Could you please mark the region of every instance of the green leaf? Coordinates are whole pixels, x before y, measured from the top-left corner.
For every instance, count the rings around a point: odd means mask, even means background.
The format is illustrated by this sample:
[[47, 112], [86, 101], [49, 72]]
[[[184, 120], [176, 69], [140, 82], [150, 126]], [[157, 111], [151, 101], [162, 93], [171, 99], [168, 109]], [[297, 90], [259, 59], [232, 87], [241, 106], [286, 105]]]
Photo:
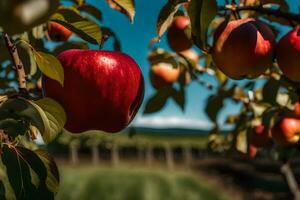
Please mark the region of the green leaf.
[[174, 94], [173, 92], [172, 97], [177, 105], [178, 105], [183, 112], [185, 109], [185, 102], [186, 104], [185, 96], [185, 92], [184, 88], [180, 88], [180, 90], [178, 91], [174, 90]]
[[151, 66], [152, 66], [159, 63], [163, 62], [165, 63], [169, 63], [173, 65], [174, 67], [178, 67], [178, 63], [176, 59], [175, 55], [172, 54], [168, 52], [161, 49], [157, 49], [153, 51], [152, 51], [148, 57], [148, 61], [150, 62]]
[[43, 121], [45, 125], [45, 130], [42, 134], [43, 139], [45, 143], [49, 143], [51, 141], [56, 138], [56, 137], [62, 130], [66, 122], [66, 115], [62, 106], [55, 101], [49, 98], [44, 98], [39, 100], [31, 103], [34, 105], [40, 113], [42, 117]]
[[159, 89], [156, 94], [151, 97], [146, 104], [144, 112], [144, 114], [148, 114], [156, 112], [160, 110], [164, 107], [166, 103], [168, 98], [174, 93], [174, 89], [170, 87], [166, 87]]
[[215, 74], [217, 79], [220, 84], [221, 85], [225, 85], [227, 82], [228, 78], [227, 77], [223, 72], [216, 68], [215, 70]]
[[134, 21], [135, 11], [135, 5], [134, 0], [106, 0], [108, 4], [109, 4], [111, 8], [119, 11], [126, 15], [132, 23]]
[[97, 23], [90, 19], [86, 17], [81, 16], [75, 9], [61, 8], [53, 15], [52, 16], [50, 20], [58, 23], [64, 26], [76, 34], [84, 40], [91, 43], [96, 44], [100, 44], [100, 43], [102, 39], [102, 35], [100, 26], [97, 25]]
[[270, 78], [265, 84], [263, 88], [263, 101], [271, 104], [272, 105], [276, 104], [276, 100], [277, 96], [280, 86], [280, 81], [273, 78]]
[[207, 51], [207, 33], [211, 22], [215, 17], [217, 13], [217, 5], [216, 0], [191, 0], [188, 12], [191, 19], [192, 34], [192, 38], [197, 46], [203, 51]]
[[206, 114], [207, 114], [211, 121], [216, 122], [217, 118], [217, 116], [220, 110], [223, 106], [224, 97], [219, 95], [215, 96], [216, 95], [213, 95], [208, 98], [207, 103], [205, 110]]
[[188, 2], [188, 0], [176, 0], [172, 1], [168, 1], [163, 7], [160, 11], [157, 21], [157, 26], [156, 24], [158, 38], [160, 38], [171, 24], [172, 24], [175, 13], [177, 12], [180, 5], [181, 4], [185, 2]]
[[245, 154], [248, 152], [248, 146], [247, 135], [247, 131], [245, 130], [243, 131], [242, 131], [237, 134], [236, 143], [236, 147], [237, 151], [238, 151]]
[[91, 15], [97, 19], [101, 21], [102, 19], [102, 15], [101, 11], [97, 8], [89, 4], [85, 3], [82, 4], [76, 8], [79, 10], [85, 12]]
[[54, 162], [47, 161], [45, 157], [41, 156], [41, 151], [32, 151], [28, 149], [21, 147], [17, 147], [11, 148], [5, 145], [4, 145], [2, 149], [1, 159], [3, 164], [6, 168], [5, 172], [4, 172], [7, 178], [5, 183], [10, 185], [17, 199], [44, 199], [48, 200], [54, 199], [54, 196], [57, 192], [58, 183], [59, 179], [57, 178], [56, 187], [48, 187], [47, 180], [53, 176], [53, 171], [55, 171], [55, 177], [58, 177], [57, 173], [58, 174], [56, 166]]
[[39, 68], [42, 72], [42, 73], [48, 77], [57, 81], [63, 86], [64, 82], [64, 70], [61, 64], [57, 58], [50, 54], [42, 53], [44, 52], [33, 51], [34, 55], [34, 57], [37, 63]]
[[27, 121], [21, 120], [19, 120], [8, 118], [5, 119], [0, 121], [0, 129], [4, 130], [6, 134], [10, 135], [9, 136], [14, 138], [20, 135], [24, 135], [27, 131], [29, 127], [29, 124], [25, 122]]
[[216, 95], [212, 95], [208, 98], [205, 110], [206, 113], [212, 122], [216, 122], [219, 111], [223, 108], [224, 104], [224, 100], [229, 97], [232, 97], [235, 91], [236, 85], [233, 85], [232, 87], [226, 90], [224, 88], [220, 88]]
[[15, 99], [10, 99], [4, 102], [0, 108], [0, 120], [15, 119], [13, 120], [20, 121], [25, 120], [30, 122], [30, 123], [38, 128], [40, 132], [44, 132], [45, 128], [43, 120], [39, 112], [28, 100], [21, 98], [17, 98]]
[[37, 150], [34, 152], [38, 155], [45, 165], [47, 169], [47, 177], [46, 182], [47, 188], [48, 188], [55, 193], [57, 193], [59, 188], [59, 180], [60, 182], [59, 176], [59, 172], [56, 164], [54, 160], [46, 151], [41, 150]]
[[2, 160], [2, 156], [0, 156], [0, 188], [0, 199], [8, 199], [15, 200], [16, 198], [15, 194], [14, 193], [13, 189], [10, 184], [9, 181], [7, 174], [7, 167], [3, 164]]

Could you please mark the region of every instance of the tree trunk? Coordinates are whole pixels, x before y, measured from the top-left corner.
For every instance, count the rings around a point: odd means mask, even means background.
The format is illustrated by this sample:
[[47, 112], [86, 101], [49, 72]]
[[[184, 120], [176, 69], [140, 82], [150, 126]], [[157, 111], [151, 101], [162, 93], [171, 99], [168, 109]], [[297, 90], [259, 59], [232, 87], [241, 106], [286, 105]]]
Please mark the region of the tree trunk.
[[184, 146], [183, 149], [184, 163], [186, 168], [189, 169], [190, 169], [190, 166], [192, 161], [192, 157], [191, 150], [189, 146]]
[[113, 144], [112, 146], [111, 153], [111, 161], [113, 166], [115, 167], [119, 165], [119, 149], [117, 144]]
[[144, 159], [144, 149], [141, 147], [137, 147], [137, 152], [138, 150], [137, 154], [138, 152], [138, 158], [139, 162], [142, 162]]
[[93, 145], [91, 148], [92, 158], [92, 164], [94, 165], [98, 165], [99, 163], [99, 150], [97, 145]]
[[148, 145], [146, 149], [146, 163], [148, 167], [151, 167], [153, 163], [153, 149], [151, 145]]
[[172, 148], [168, 145], [166, 145], [165, 148], [166, 161], [167, 167], [169, 170], [173, 170], [174, 168], [174, 159], [173, 152]]
[[72, 144], [71, 142], [69, 149], [70, 147], [70, 163], [73, 165], [77, 165], [79, 162], [78, 150], [78, 146], [76, 144]]

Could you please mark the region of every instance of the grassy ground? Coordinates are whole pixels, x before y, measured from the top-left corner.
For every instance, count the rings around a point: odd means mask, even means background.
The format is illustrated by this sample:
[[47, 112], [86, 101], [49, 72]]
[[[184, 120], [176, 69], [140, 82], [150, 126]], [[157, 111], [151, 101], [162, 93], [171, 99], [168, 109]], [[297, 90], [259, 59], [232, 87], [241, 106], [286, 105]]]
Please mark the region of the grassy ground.
[[60, 169], [61, 175], [61, 186], [58, 195], [58, 200], [139, 200], [218, 200], [227, 200], [231, 199], [207, 184], [204, 179], [203, 181], [197, 179], [186, 173], [174, 172], [169, 172], [164, 170], [136, 169], [122, 168], [118, 169], [108, 168], [82, 167], [70, 168], [72, 167], [64, 167]]

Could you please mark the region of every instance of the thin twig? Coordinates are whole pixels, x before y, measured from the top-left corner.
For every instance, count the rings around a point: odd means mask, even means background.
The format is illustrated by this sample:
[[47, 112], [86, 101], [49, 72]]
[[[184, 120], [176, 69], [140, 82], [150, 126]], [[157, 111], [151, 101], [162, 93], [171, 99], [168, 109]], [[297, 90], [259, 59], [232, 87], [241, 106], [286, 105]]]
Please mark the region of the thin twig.
[[[246, 10], [251, 11], [255, 11], [262, 14], [271, 15], [278, 17], [288, 19], [286, 20], [291, 20], [295, 21], [300, 22], [300, 15], [295, 13], [286, 12], [279, 9], [265, 8], [259, 5], [257, 6], [236, 6], [234, 9], [237, 11], [241, 11]], [[228, 6], [230, 7], [224, 6], [226, 7], [219, 7], [218, 9], [221, 11], [231, 10], [232, 8], [232, 6]]]
[[15, 70], [17, 74], [19, 87], [19, 91], [21, 95], [27, 97], [28, 95], [28, 93], [26, 85], [26, 78], [27, 78], [23, 64], [18, 54], [18, 52], [16, 46], [11, 40], [7, 33], [4, 34], [4, 39], [8, 50], [12, 59], [14, 66], [14, 70]]
[[289, 163], [288, 162], [284, 164], [283, 164], [281, 168], [281, 172], [283, 173], [285, 177], [289, 187], [291, 191], [294, 196], [294, 199], [296, 200], [300, 200], [300, 190], [297, 182], [291, 168], [290, 167]]

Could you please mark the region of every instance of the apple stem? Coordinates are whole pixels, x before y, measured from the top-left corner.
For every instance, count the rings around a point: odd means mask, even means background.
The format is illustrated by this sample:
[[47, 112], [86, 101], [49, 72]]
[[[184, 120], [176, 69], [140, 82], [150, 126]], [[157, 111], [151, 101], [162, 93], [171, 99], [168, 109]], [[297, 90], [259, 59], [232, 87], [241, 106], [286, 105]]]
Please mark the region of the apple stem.
[[27, 77], [25, 71], [24, 66], [20, 58], [15, 44], [13, 43], [8, 35], [9, 34], [4, 33], [4, 38], [7, 48], [9, 52], [14, 65], [14, 67], [13, 67], [17, 74], [19, 87], [19, 91], [20, 95], [24, 97], [28, 97], [28, 93], [26, 85], [27, 83], [26, 79]]
[[[256, 6], [235, 6], [234, 8], [237, 11], [241, 11], [246, 10], [251, 11], [255, 11], [262, 14], [271, 15], [278, 17], [280, 17], [286, 19], [295, 21], [300, 22], [300, 15], [297, 13], [293, 13], [281, 11], [280, 9], [274, 9], [266, 8], [260, 5]], [[219, 7], [218, 10], [222, 11], [231, 10], [233, 9], [233, 7], [231, 6], [227, 6], [223, 7]]]
[[289, 187], [293, 195], [295, 200], [300, 200], [300, 190], [294, 175], [292, 170], [288, 162], [287, 162], [281, 166], [281, 171], [285, 177]]
[[99, 49], [100, 51], [103, 47], [105, 42], [108, 40], [109, 36], [105, 34], [102, 36], [102, 38], [99, 45]]

